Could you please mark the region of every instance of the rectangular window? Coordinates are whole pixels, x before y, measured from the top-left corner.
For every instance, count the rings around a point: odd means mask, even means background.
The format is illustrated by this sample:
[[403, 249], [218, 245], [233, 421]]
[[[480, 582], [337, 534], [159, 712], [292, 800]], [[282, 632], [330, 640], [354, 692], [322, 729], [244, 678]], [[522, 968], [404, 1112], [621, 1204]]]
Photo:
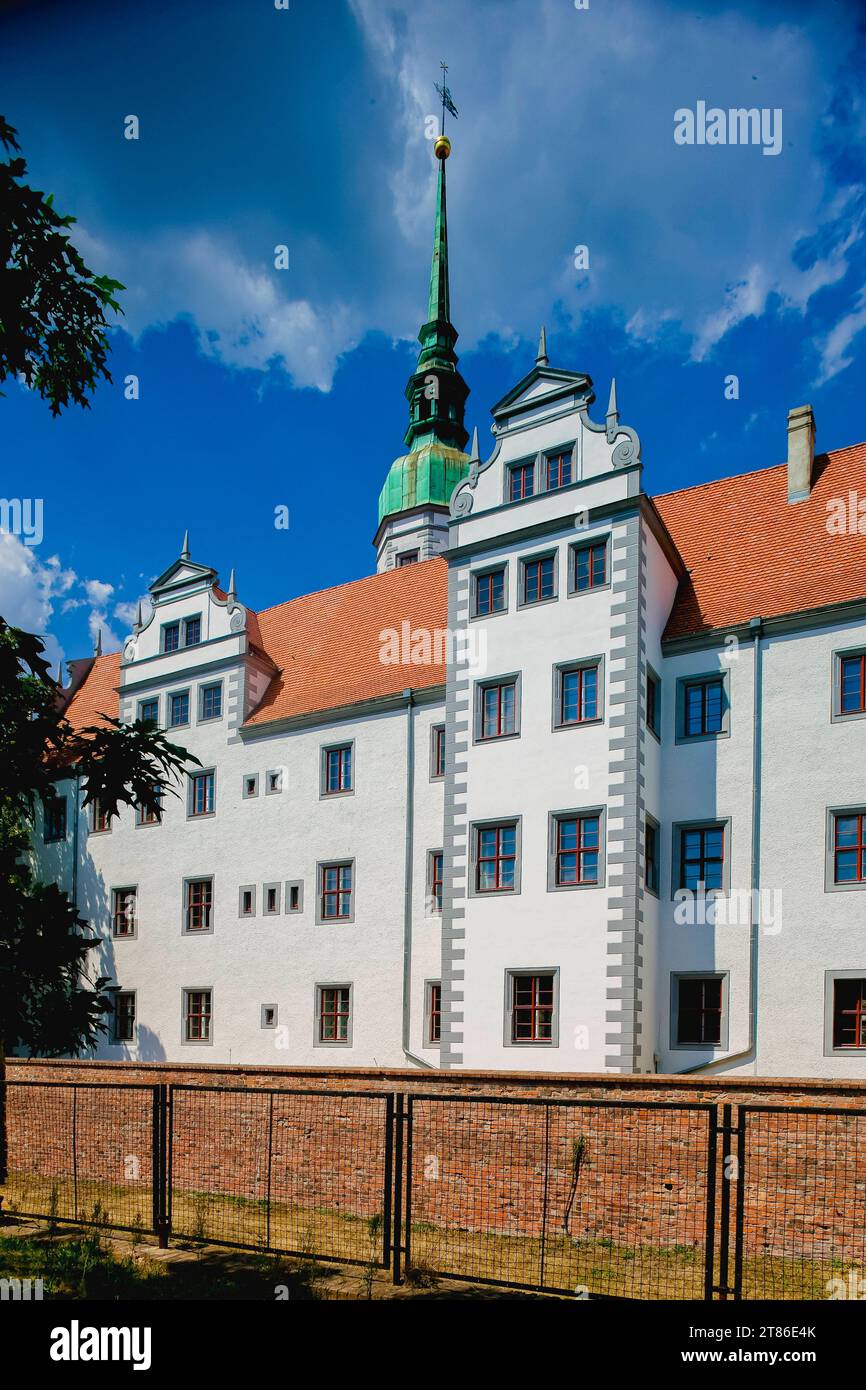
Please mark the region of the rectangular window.
[[608, 583], [608, 543], [606, 539], [572, 547], [572, 564], [571, 587], [572, 592], [582, 592], [605, 587]]
[[521, 561], [521, 604], [529, 605], [551, 599], [556, 597], [556, 573], [555, 569], [556, 557], [552, 555], [532, 560]]
[[112, 934], [113, 938], [133, 937], [136, 933], [136, 916], [137, 894], [136, 887], [113, 889], [112, 898]]
[[351, 1012], [351, 1001], [350, 988], [347, 986], [319, 988], [318, 1031], [319, 1042], [334, 1043], [348, 1043]]
[[186, 900], [185, 907], [185, 927], [188, 932], [210, 931], [212, 926], [213, 882], [209, 879], [188, 880], [185, 885]]
[[553, 1039], [554, 997], [554, 977], [552, 973], [536, 974], [516, 974], [511, 974], [511, 1042], [516, 1043], [551, 1043]]
[[91, 804], [91, 831], [94, 833], [100, 833], [110, 831], [111, 827], [111, 819], [107, 809], [97, 797]]
[[219, 682], [199, 687], [200, 704], [199, 717], [201, 721], [221, 719], [222, 709], [222, 684]]
[[838, 713], [842, 715], [862, 713], [866, 712], [866, 652], [840, 657], [839, 662], [839, 704]]
[[444, 855], [442, 851], [432, 851], [429, 857], [429, 886], [431, 910], [435, 913], [441, 913], [443, 905], [443, 875]]
[[419, 550], [414, 550], [401, 553], [397, 558], [397, 567], [403, 567], [419, 562]]
[[168, 653], [178, 650], [180, 645], [180, 624], [176, 622], [167, 625], [163, 627], [163, 652]]
[[837, 813], [834, 817], [834, 880], [835, 884], [858, 883], [866, 881], [866, 813], [857, 812], [850, 814]]
[[833, 981], [833, 1047], [847, 1050], [866, 1049], [866, 978], [838, 978]]
[[44, 843], [50, 843], [65, 840], [67, 831], [67, 805], [66, 798], [54, 796], [44, 802], [44, 821], [43, 832]]
[[353, 790], [352, 749], [352, 744], [324, 750], [324, 794], [331, 795], [347, 792]]
[[189, 721], [189, 691], [173, 693], [169, 697], [169, 727], [178, 727], [188, 725]]
[[432, 1046], [441, 1043], [441, 982], [427, 982], [426, 1019], [427, 1023], [426, 1032], [427, 1043]]
[[558, 694], [556, 716], [557, 728], [600, 719], [600, 662], [558, 668]]
[[553, 818], [554, 848], [553, 883], [555, 887], [573, 887], [583, 885], [598, 885], [600, 877], [601, 817], [597, 812], [586, 815], [558, 815]]
[[716, 976], [705, 977], [681, 976], [677, 978], [677, 1021], [676, 1040], [678, 1046], [720, 1046], [722, 1037], [722, 1006], [723, 978]]
[[445, 773], [445, 725], [437, 725], [432, 727], [431, 768], [431, 777], [435, 779], [444, 777]]
[[353, 896], [353, 866], [350, 862], [338, 864], [321, 864], [320, 869], [320, 910], [321, 920], [344, 920], [352, 918]]
[[283, 774], [282, 769], [276, 769], [267, 771], [266, 780], [266, 794], [278, 794], [282, 792], [283, 786]]
[[516, 678], [505, 681], [482, 684], [477, 687], [477, 739], [487, 740], [510, 736], [518, 732], [517, 721], [517, 681]]
[[303, 905], [303, 886], [302, 881], [288, 881], [285, 886], [285, 900], [287, 913], [298, 913], [302, 911]]
[[186, 990], [184, 996], [184, 1007], [185, 1041], [190, 1042], [207, 1042], [211, 1040], [212, 1032], [212, 991], [208, 989]]
[[547, 457], [547, 490], [554, 490], [570, 484], [572, 480], [572, 450], [567, 450]]
[[161, 805], [161, 794], [159, 797], [159, 806], [146, 806], [140, 803], [136, 808], [136, 819], [138, 825], [152, 825], [160, 823], [162, 814]]
[[256, 892], [254, 886], [242, 886], [239, 890], [239, 917], [255, 917], [255, 906]]
[[684, 738], [700, 737], [720, 733], [723, 729], [725, 702], [723, 677], [708, 679], [704, 679], [693, 682], [685, 681], [682, 687], [683, 715], [683, 725], [682, 732]]
[[263, 1005], [261, 1012], [261, 1026], [264, 1028], [275, 1028], [277, 1024], [278, 1011], [276, 1005]]
[[501, 825], [480, 827], [476, 828], [476, 889], [477, 893], [496, 892], [511, 892], [515, 890], [517, 859], [517, 826], [515, 821]]
[[139, 702], [138, 716], [139, 722], [149, 722], [154, 724], [158, 724], [159, 709], [159, 702], [157, 697]]
[[534, 461], [512, 467], [510, 470], [509, 501], [520, 500], [533, 495], [534, 491], [535, 466]]
[[243, 785], [243, 799], [249, 799], [258, 796], [258, 774], [249, 774], [244, 776]]
[[266, 915], [272, 915], [280, 912], [280, 890], [278, 884], [266, 884], [264, 888], [265, 901], [264, 902], [264, 910]]
[[647, 727], [656, 737], [660, 737], [661, 721], [661, 684], [655, 673], [648, 669], [646, 679], [646, 717]]
[[715, 824], [699, 827], [680, 827], [679, 881], [676, 887], [694, 892], [720, 890], [724, 888], [724, 845], [725, 833], [724, 826]]
[[185, 620], [184, 627], [184, 645], [187, 647], [198, 645], [201, 640], [201, 618], [197, 616]]
[[136, 1006], [136, 997], [133, 991], [118, 991], [115, 997], [114, 1028], [114, 1042], [133, 1042], [135, 1034]]
[[195, 817], [205, 816], [213, 814], [215, 810], [215, 774], [212, 770], [190, 776], [190, 816]]
[[504, 611], [506, 604], [506, 571], [504, 566], [484, 573], [473, 575], [473, 612], [474, 616], [483, 616]]
[[660, 877], [659, 854], [659, 833], [658, 826], [648, 819], [645, 823], [645, 887], [658, 896]]

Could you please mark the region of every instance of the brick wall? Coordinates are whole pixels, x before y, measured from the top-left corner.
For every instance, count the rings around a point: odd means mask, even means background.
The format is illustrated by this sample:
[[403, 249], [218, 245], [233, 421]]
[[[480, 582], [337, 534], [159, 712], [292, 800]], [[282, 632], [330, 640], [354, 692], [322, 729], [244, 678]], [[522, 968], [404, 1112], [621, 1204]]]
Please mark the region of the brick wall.
[[[382, 1212], [385, 1181], [385, 1099], [396, 1092], [412, 1098], [412, 1222], [434, 1268], [454, 1258], [461, 1231], [535, 1241], [544, 1230], [549, 1248], [546, 1282], [556, 1284], [555, 1261], [563, 1261], [562, 1282], [572, 1278], [571, 1249], [608, 1243], [636, 1252], [660, 1248], [695, 1252], [697, 1261], [677, 1273], [679, 1296], [697, 1296], [710, 1184], [715, 1177], [717, 1207], [724, 1182], [720, 1142], [710, 1149], [711, 1126], [730, 1104], [735, 1127], [743, 1106], [788, 1106], [792, 1115], [744, 1111], [743, 1231], [746, 1259], [864, 1262], [866, 1114], [866, 1084], [738, 1077], [574, 1076], [229, 1066], [71, 1062], [13, 1059], [7, 1064], [9, 1081], [77, 1081], [75, 1116], [70, 1091], [10, 1086], [10, 1171], [25, 1164], [69, 1181], [71, 1125], [76, 1126], [79, 1208], [82, 1188], [126, 1212], [146, 1204], [150, 1177], [148, 1092], [111, 1092], [111, 1115], [95, 1082], [194, 1087], [173, 1093], [174, 1229], [249, 1244], [264, 1239], [269, 1200], [287, 1226], [271, 1241], [293, 1249], [332, 1244], [325, 1253], [362, 1259], [369, 1251], [368, 1223]], [[464, 1253], [474, 1274], [506, 1257], [494, 1246]], [[141, 1191], [118, 1196], [118, 1174], [136, 1170]], [[582, 1102], [578, 1105], [532, 1104], [542, 1100]]]

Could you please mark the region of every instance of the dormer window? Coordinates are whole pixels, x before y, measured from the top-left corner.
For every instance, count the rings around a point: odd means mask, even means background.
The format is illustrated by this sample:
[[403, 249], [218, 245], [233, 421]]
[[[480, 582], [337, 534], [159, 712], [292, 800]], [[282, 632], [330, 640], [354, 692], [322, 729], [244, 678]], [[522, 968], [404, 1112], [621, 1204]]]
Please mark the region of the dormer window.
[[534, 494], [534, 488], [535, 466], [533, 461], [512, 467], [510, 471], [509, 486], [509, 501], [521, 500]]
[[187, 647], [197, 645], [201, 642], [201, 618], [198, 616], [186, 619], [184, 623], [184, 646]]
[[572, 454], [570, 449], [559, 453], [548, 456], [546, 460], [547, 472], [547, 490], [554, 490], [569, 485], [572, 481]]
[[163, 627], [163, 652], [172, 652], [178, 650], [180, 645], [180, 624], [176, 622], [167, 625]]

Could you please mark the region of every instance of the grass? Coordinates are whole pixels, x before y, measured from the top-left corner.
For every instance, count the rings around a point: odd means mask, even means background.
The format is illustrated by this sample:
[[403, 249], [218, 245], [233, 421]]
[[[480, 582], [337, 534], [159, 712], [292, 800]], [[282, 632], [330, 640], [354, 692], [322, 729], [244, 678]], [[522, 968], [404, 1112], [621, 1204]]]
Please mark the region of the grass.
[[[656, 1299], [702, 1299], [704, 1284], [704, 1249], [686, 1245], [629, 1246], [606, 1238], [575, 1239], [561, 1232], [548, 1233], [543, 1246], [537, 1236], [446, 1229], [423, 1221], [412, 1224], [410, 1244], [414, 1284], [424, 1287], [434, 1275], [457, 1274], [469, 1280], [538, 1285], [572, 1294], [584, 1287], [592, 1294]], [[381, 1255], [383, 1232], [381, 1211], [362, 1215], [338, 1210], [273, 1203], [268, 1219], [267, 1203], [230, 1195], [174, 1191], [171, 1241], [227, 1243], [258, 1248], [270, 1274], [280, 1258], [265, 1251], [295, 1251], [301, 1263], [283, 1266], [286, 1276], [273, 1282], [291, 1283], [289, 1274], [307, 1289], [315, 1286], [316, 1255], [359, 1263], [369, 1298]], [[98, 1227], [123, 1226], [141, 1233], [150, 1229], [151, 1193], [143, 1184], [118, 1187], [82, 1180], [78, 1185], [78, 1211], [74, 1209], [72, 1183], [13, 1173], [3, 1192], [5, 1211], [94, 1220]], [[743, 1298], [826, 1299], [828, 1280], [849, 1268], [839, 1259], [814, 1260], [770, 1254], [748, 1254], [743, 1263]], [[166, 1276], [128, 1268], [123, 1260], [103, 1269], [93, 1254], [87, 1266], [87, 1237], [80, 1237], [78, 1255], [57, 1257], [73, 1261], [84, 1279], [135, 1280], [139, 1290]], [[230, 1290], [210, 1296], [236, 1297]], [[152, 1296], [166, 1296], [158, 1284]], [[63, 1285], [69, 1289], [73, 1270]], [[171, 1297], [196, 1296], [170, 1292]], [[101, 1297], [125, 1296], [108, 1292]]]

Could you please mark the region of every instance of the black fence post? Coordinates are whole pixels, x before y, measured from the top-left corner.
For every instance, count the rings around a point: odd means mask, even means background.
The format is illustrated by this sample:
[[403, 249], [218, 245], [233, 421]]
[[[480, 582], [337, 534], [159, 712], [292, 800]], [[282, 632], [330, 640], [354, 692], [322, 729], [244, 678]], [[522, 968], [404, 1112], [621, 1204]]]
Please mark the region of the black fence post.
[[399, 1285], [402, 1281], [401, 1267], [402, 1213], [402, 1201], [404, 1114], [405, 1098], [402, 1093], [397, 1093], [396, 1097], [393, 1202], [393, 1282]]
[[168, 1161], [168, 1128], [169, 1088], [165, 1083], [153, 1087], [153, 1137], [152, 1146], [153, 1221], [154, 1231], [157, 1236], [159, 1248], [168, 1248], [170, 1232]]
[[390, 1265], [392, 1252], [393, 1182], [394, 1103], [395, 1097], [389, 1093], [386, 1097], [384, 1145], [384, 1182], [383, 1205], [383, 1253], [382, 1257], [383, 1267], [387, 1269]]

